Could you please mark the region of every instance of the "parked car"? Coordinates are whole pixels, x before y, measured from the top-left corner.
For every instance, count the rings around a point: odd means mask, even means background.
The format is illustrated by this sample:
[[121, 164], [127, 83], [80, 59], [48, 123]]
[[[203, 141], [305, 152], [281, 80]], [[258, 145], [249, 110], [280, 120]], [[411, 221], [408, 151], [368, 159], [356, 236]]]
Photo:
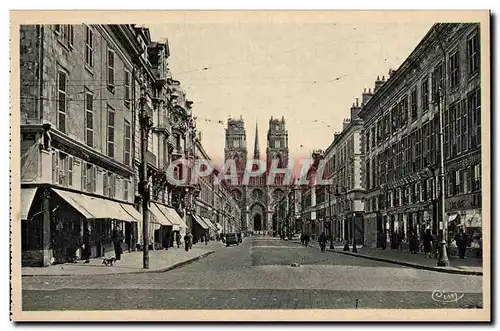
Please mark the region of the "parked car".
[[239, 245], [239, 242], [238, 237], [236, 233], [228, 233], [226, 236], [226, 246], [228, 247], [233, 244]]

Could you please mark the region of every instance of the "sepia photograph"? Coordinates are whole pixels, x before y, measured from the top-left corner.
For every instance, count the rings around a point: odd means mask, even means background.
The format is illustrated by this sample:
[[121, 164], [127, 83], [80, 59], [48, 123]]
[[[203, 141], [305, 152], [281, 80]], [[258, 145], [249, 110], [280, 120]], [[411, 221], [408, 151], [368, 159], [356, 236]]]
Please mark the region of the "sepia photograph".
[[490, 321], [490, 12], [484, 11], [127, 11], [94, 12], [90, 11], [11, 11], [11, 318], [15, 321], [407, 321]]

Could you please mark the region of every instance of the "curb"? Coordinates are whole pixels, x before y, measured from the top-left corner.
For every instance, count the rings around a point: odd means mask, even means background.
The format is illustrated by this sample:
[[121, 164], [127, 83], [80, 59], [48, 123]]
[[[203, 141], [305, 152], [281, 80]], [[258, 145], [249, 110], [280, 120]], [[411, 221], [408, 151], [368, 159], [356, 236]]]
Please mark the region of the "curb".
[[454, 274], [468, 275], [479, 276], [483, 276], [483, 271], [475, 271], [456, 269], [449, 269], [442, 267], [437, 267], [418, 264], [409, 262], [401, 261], [385, 258], [376, 257], [367, 255], [349, 252], [329, 250], [331, 252], [367, 259], [395, 264], [401, 265], [418, 269], [428, 270], [438, 272]]
[[41, 275], [27, 274], [22, 275], [22, 277], [57, 277], [64, 276], [62, 277], [75, 276], [91, 276], [98, 275], [102, 276], [113, 275], [117, 275], [128, 274], [126, 275], [134, 274], [157, 273], [161, 273], [170, 271], [181, 267], [201, 259], [216, 252], [214, 251], [209, 251], [200, 255], [181, 262], [179, 262], [168, 267], [167, 268], [143, 271], [120, 272], [114, 273], [105, 273], [83, 274], [56, 274], [58, 275], [45, 274]]

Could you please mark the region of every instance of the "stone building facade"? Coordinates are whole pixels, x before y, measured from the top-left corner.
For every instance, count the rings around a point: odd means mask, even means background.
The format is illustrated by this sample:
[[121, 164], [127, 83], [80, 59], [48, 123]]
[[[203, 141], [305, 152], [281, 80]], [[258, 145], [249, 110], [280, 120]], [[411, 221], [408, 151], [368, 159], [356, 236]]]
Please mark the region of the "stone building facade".
[[134, 102], [130, 76], [133, 71], [135, 59], [140, 53], [141, 49], [135, 38], [134, 30], [127, 26], [75, 25], [21, 26], [21, 181], [23, 261], [24, 265], [46, 265], [71, 259], [79, 245], [80, 235], [90, 228], [91, 256], [102, 256], [112, 249], [111, 232], [114, 225], [121, 225], [129, 246], [134, 244], [131, 238], [137, 238], [137, 220], [141, 217], [133, 206], [134, 198], [133, 143], [132, 132]]
[[428, 227], [435, 235], [439, 228], [437, 210], [438, 187], [437, 182], [439, 155], [439, 109], [443, 109], [446, 212], [449, 217], [447, 222], [450, 233], [456, 231], [457, 225], [465, 226], [469, 234], [479, 239], [481, 235], [481, 142], [480, 45], [479, 24], [435, 24], [398, 70], [390, 72], [388, 79], [377, 80], [373, 97], [363, 107], [360, 116], [364, 121], [367, 190], [366, 199], [366, 222], [371, 230], [367, 244], [372, 247], [377, 246], [377, 233], [386, 231], [387, 235], [384, 240], [390, 240], [390, 234], [398, 230], [404, 232], [407, 239], [410, 229], [420, 234]]
[[[192, 102], [187, 99], [179, 81], [172, 79], [167, 62], [170, 52], [168, 43], [157, 43], [151, 40], [149, 30], [131, 25], [27, 25], [21, 27], [20, 67], [21, 71], [21, 212], [18, 218], [21, 224], [22, 236], [23, 265], [46, 265], [65, 262], [81, 255], [82, 239], [90, 236], [91, 257], [104, 256], [112, 251], [112, 229], [117, 225], [124, 233], [124, 250], [142, 249], [146, 244], [153, 248], [162, 248], [172, 244], [176, 234], [181, 236], [194, 228], [190, 216], [195, 210], [195, 202], [200, 190], [189, 180], [184, 182], [179, 179], [192, 177], [195, 156], [196, 124], [192, 112]], [[148, 125], [145, 178], [148, 184], [143, 191], [149, 193], [149, 238], [144, 242], [142, 231], [142, 195], [139, 186], [141, 179], [141, 145], [142, 137], [141, 122]], [[180, 159], [190, 161], [178, 163], [169, 170], [173, 162]], [[231, 205], [232, 197], [225, 195]]]
[[[331, 240], [352, 242], [353, 234], [356, 234], [356, 242], [360, 244], [364, 243], [364, 224], [363, 220], [365, 187], [363, 135], [363, 123], [358, 115], [362, 107], [357, 100], [350, 110], [350, 118], [343, 121], [343, 129], [340, 133], [336, 133], [332, 142], [325, 150], [315, 151], [312, 156], [313, 164], [308, 174], [308, 182], [312, 184], [304, 189], [304, 210], [309, 221], [306, 231], [316, 239], [323, 231]], [[365, 102], [370, 98], [371, 92], [365, 92], [362, 97]], [[331, 184], [321, 183], [319, 179], [328, 180]]]
[[[238, 182], [236, 186], [227, 181], [225, 183], [231, 186], [233, 196], [238, 200], [240, 208], [243, 212], [241, 222], [243, 231], [250, 232], [263, 232], [272, 233], [278, 231], [278, 221], [274, 206], [286, 194], [289, 187], [285, 181], [285, 173], [277, 174], [272, 182], [268, 182], [269, 170], [274, 163], [281, 169], [287, 169], [289, 160], [288, 135], [284, 118], [276, 119], [271, 117], [267, 134], [267, 143], [265, 163], [266, 168], [263, 174], [257, 177], [251, 177], [248, 183], [242, 182], [246, 171], [253, 170], [246, 167], [250, 164], [248, 156], [246, 133], [243, 119], [229, 119], [226, 131], [225, 154], [225, 160], [235, 160]], [[253, 160], [261, 160], [259, 142], [258, 126], [256, 127]]]

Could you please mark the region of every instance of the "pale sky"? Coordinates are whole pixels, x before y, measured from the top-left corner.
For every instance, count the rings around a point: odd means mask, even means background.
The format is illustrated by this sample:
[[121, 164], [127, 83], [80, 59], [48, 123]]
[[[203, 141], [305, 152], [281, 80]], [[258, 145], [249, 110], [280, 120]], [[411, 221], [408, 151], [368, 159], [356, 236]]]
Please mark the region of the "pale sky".
[[[326, 149], [331, 143], [334, 133], [341, 131], [343, 119], [349, 117], [350, 108], [356, 97], [360, 97], [364, 88], [373, 88], [376, 77], [384, 75], [387, 79], [389, 69], [397, 69], [407, 57], [434, 23], [421, 19], [414, 23], [391, 21], [381, 23], [315, 23], [303, 24], [281, 23], [235, 23], [209, 24], [185, 23], [145, 25], [150, 28], [153, 40], [162, 41], [168, 37], [171, 55], [169, 64], [173, 77], [180, 81], [190, 100], [194, 101], [193, 113], [197, 118], [197, 127], [202, 133], [203, 146], [216, 165], [222, 164], [224, 156], [224, 132], [228, 117], [244, 116], [249, 156], [253, 155], [255, 125], [258, 120], [261, 157], [265, 156], [267, 130], [270, 117], [285, 116], [289, 137], [290, 158], [310, 157], [312, 149]], [[218, 124], [219, 119], [223, 121], [225, 125]]]

